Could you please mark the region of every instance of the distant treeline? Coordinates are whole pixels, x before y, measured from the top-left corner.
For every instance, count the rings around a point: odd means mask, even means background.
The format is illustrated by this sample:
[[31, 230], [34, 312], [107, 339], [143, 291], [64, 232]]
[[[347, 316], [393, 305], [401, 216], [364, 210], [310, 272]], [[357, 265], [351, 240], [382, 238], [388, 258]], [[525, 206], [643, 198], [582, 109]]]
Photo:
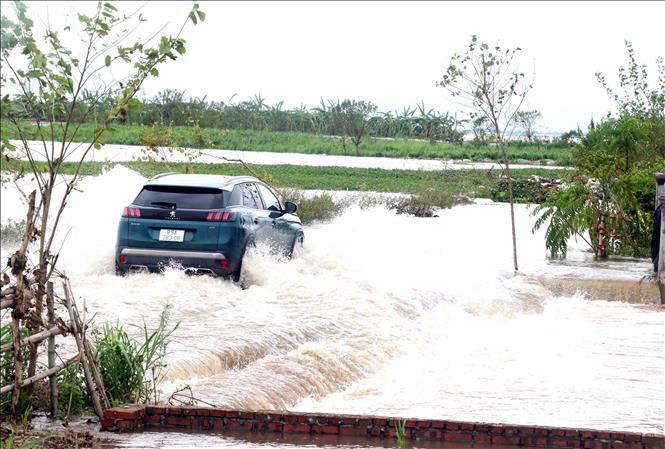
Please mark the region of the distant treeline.
[[[461, 120], [450, 114], [426, 108], [423, 103], [394, 112], [381, 112], [371, 102], [344, 100], [322, 100], [317, 107], [309, 108], [302, 104], [299, 108], [284, 109], [282, 100], [274, 105], [267, 104], [264, 98], [259, 94], [240, 102], [207, 101], [206, 97], [200, 98], [186, 97], [184, 91], [168, 89], [161, 92], [151, 99], [135, 99], [131, 109], [124, 111], [120, 120], [123, 124], [151, 126], [159, 122], [167, 126], [197, 126], [203, 128], [283, 132], [296, 132], [340, 136], [348, 134], [349, 116], [353, 116], [352, 121], [366, 125], [364, 134], [371, 137], [420, 139], [462, 144], [466, 129], [472, 129], [477, 143], [486, 145], [490, 134], [477, 130], [477, 124], [468, 124], [466, 120]], [[87, 115], [74, 111], [75, 120], [81, 122], [101, 122], [113, 106], [112, 99], [101, 99], [91, 93], [83, 93], [82, 104], [96, 104]], [[567, 146], [568, 142], [555, 142], [552, 146]], [[56, 111], [56, 121], [65, 117]], [[21, 104], [22, 98], [17, 96], [16, 103]], [[37, 117], [23, 117], [28, 120]], [[48, 117], [45, 110], [44, 119]], [[48, 111], [49, 116], [55, 112]]]

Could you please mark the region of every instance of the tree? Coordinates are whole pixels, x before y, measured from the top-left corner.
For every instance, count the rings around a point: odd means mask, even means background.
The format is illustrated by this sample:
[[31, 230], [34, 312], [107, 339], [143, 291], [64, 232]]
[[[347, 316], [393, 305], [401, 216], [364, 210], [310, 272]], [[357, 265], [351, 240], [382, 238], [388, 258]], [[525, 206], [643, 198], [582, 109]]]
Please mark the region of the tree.
[[602, 74], [597, 73], [597, 80], [618, 106], [618, 114], [604, 119], [598, 124], [591, 123], [588, 133], [572, 151], [575, 170], [561, 189], [552, 192], [545, 202], [534, 209], [533, 214], [541, 214], [534, 225], [534, 231], [547, 223], [546, 244], [553, 257], [566, 255], [568, 237], [575, 235], [583, 238], [597, 257], [602, 258], [615, 254], [634, 256], [646, 256], [649, 252], [649, 231], [653, 208], [654, 183], [653, 174], [661, 169], [665, 152], [663, 137], [665, 126], [665, 68], [662, 58], [658, 58], [658, 85], [654, 88], [649, 86], [646, 65], [637, 63], [632, 45], [627, 41], [628, 67], [619, 67], [619, 84], [622, 95], [609, 85]]
[[339, 104], [339, 116], [343, 124], [344, 133], [348, 135], [355, 147], [356, 156], [359, 156], [359, 146], [363, 137], [367, 132], [367, 127], [370, 120], [377, 110], [377, 106], [370, 102], [351, 100], [346, 99]]
[[[14, 21], [3, 15], [0, 20], [1, 34], [0, 87], [2, 91], [2, 117], [10, 122], [20, 137], [20, 143], [16, 145], [3, 136], [1, 143], [2, 156], [9, 161], [20, 158], [27, 160], [27, 167], [38, 188], [25, 198], [30, 205], [24, 232], [24, 245], [10, 258], [9, 265], [16, 280], [17, 291], [13, 319], [26, 321], [34, 334], [35, 327], [30, 300], [34, 300], [37, 312], [41, 313], [47, 283], [56, 270], [59, 249], [53, 250], [60, 220], [71, 195], [81, 178], [81, 168], [92, 152], [103, 145], [105, 135], [111, 131], [114, 123], [125, 118], [138, 103], [134, 97], [148, 78], [159, 76], [158, 68], [169, 60], [175, 60], [187, 50], [181, 34], [187, 22], [191, 20], [194, 24], [206, 18], [196, 2], [175, 37], [163, 35], [153, 47], [149, 40], [127, 43], [133, 33], [145, 20], [139, 11], [127, 16], [120, 14], [112, 4], [99, 2], [91, 15], [78, 13], [78, 22], [61, 30], [51, 29], [47, 22], [44, 36], [34, 37], [33, 22], [24, 3], [17, 1], [13, 3]], [[83, 145], [75, 144], [81, 124], [97, 112], [96, 106], [105, 102], [111, 106], [98, 124], [91, 141]], [[62, 35], [81, 40], [83, 45], [81, 54], [63, 44]], [[27, 243], [32, 241], [36, 247], [37, 261], [34, 267], [29, 266]], [[33, 347], [29, 363], [29, 375], [34, 374], [37, 350]], [[74, 174], [67, 177], [61, 175], [64, 163], [74, 164]], [[111, 67], [128, 74], [123, 79], [113, 79]], [[18, 395], [16, 387], [12, 399], [12, 413], [16, 416]], [[55, 185], [64, 185], [64, 193], [56, 198]], [[20, 341], [19, 329], [12, 326], [13, 340]], [[13, 91], [20, 95], [20, 101], [14, 101], [9, 94]], [[22, 175], [22, 167], [20, 163], [14, 179]], [[35, 134], [38, 144], [30, 142]], [[34, 284], [26, 283], [34, 275]], [[26, 122], [28, 117], [35, 123]]]
[[470, 121], [485, 116], [492, 128], [498, 146], [503, 155], [506, 175], [508, 180], [508, 193], [510, 205], [514, 271], [518, 273], [518, 267], [513, 194], [508, 155], [505, 145], [505, 137], [532, 86], [531, 82], [527, 82], [525, 74], [518, 69], [517, 58], [521, 48], [505, 49], [497, 45], [491, 47], [485, 43], [479, 43], [476, 35], [472, 35], [467, 51], [463, 54], [453, 54], [441, 81], [436, 84], [449, 91], [452, 97], [468, 109]]
[[534, 139], [535, 127], [538, 121], [542, 120], [542, 114], [537, 110], [531, 110], [529, 111], [516, 111], [515, 116], [515, 122], [524, 132], [529, 142], [532, 142]]

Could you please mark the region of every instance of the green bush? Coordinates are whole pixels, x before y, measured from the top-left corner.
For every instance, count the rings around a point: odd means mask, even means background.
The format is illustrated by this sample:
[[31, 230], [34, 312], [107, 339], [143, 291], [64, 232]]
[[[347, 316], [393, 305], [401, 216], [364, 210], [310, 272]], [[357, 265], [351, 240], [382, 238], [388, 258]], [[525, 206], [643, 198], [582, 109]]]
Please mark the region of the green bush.
[[301, 191], [290, 189], [281, 189], [280, 193], [285, 201], [289, 201], [298, 204], [298, 209], [297, 213], [303, 223], [306, 224], [318, 221], [327, 221], [331, 220], [340, 214], [343, 210], [345, 206], [340, 202], [336, 202], [329, 193], [323, 193], [312, 196], [307, 196]]

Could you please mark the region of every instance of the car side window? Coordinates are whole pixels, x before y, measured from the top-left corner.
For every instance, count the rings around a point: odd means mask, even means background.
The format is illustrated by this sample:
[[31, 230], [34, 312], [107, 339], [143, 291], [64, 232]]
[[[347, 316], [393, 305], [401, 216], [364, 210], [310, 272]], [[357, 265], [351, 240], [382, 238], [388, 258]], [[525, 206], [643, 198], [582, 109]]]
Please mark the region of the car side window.
[[263, 199], [266, 209], [274, 211], [281, 211], [281, 206], [279, 201], [269, 188], [262, 184], [256, 184], [259, 190]]
[[247, 183], [242, 185], [242, 191], [243, 205], [247, 207], [258, 209], [263, 209], [263, 205], [260, 197], [255, 185], [252, 183]]

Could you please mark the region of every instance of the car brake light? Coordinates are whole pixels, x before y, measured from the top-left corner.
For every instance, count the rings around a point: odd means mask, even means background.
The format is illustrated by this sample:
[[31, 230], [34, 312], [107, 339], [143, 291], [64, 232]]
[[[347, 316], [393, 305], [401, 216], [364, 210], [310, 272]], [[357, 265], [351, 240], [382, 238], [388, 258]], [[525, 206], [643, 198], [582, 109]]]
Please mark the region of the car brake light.
[[232, 221], [235, 219], [235, 215], [233, 212], [225, 211], [209, 211], [206, 217], [206, 221]]
[[222, 259], [221, 261], [220, 259], [220, 264], [221, 268], [228, 268], [228, 260], [224, 259]]
[[119, 263], [123, 264], [126, 263], [127, 257], [124, 255], [120, 255], [119, 258]]
[[122, 216], [125, 217], [129, 217], [127, 216], [134, 217], [141, 217], [141, 213], [139, 208], [127, 207], [126, 206], [123, 210]]

